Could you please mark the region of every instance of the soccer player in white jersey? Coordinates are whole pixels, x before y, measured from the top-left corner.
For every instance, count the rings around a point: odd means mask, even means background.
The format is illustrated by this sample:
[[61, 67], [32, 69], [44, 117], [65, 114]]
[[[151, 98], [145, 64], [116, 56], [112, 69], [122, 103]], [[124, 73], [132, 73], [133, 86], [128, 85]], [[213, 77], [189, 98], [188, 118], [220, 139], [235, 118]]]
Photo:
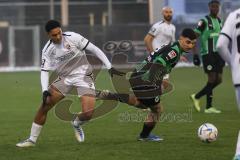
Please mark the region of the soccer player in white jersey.
[[149, 52], [152, 52], [159, 49], [164, 45], [171, 43], [175, 41], [175, 35], [176, 29], [175, 27], [171, 22], [173, 14], [173, 9], [169, 7], [164, 7], [162, 10], [163, 20], [160, 21], [154, 24], [151, 28], [146, 36], [145, 35], [144, 41]]
[[[169, 7], [163, 7], [162, 12], [163, 20], [160, 21], [154, 24], [151, 28], [147, 34], [144, 39], [145, 44], [149, 53], [150, 53], [161, 48], [161, 47], [170, 43], [175, 42], [175, 34], [176, 30], [175, 26], [171, 23], [173, 14], [173, 9]], [[164, 80], [168, 80], [169, 78], [169, 74], [167, 74], [164, 76]]]
[[[30, 137], [24, 141], [16, 144], [17, 147], [29, 147], [34, 146], [40, 133], [42, 128], [46, 121], [48, 111], [58, 102], [64, 98], [73, 88], [77, 89], [78, 96], [81, 97], [82, 114], [77, 115], [75, 119], [72, 122], [76, 137], [79, 142], [84, 142], [84, 133], [81, 127], [82, 124], [91, 119], [94, 110], [95, 100], [95, 90], [94, 83], [92, 77], [92, 68], [88, 61], [86, 57], [85, 50], [89, 51], [94, 54], [104, 63], [106, 67], [109, 71], [111, 75], [114, 74], [121, 75], [122, 73], [112, 68], [111, 64], [103, 52], [97, 47], [88, 40], [79, 34], [72, 32], [62, 32], [60, 23], [54, 20], [50, 20], [45, 24], [45, 29], [48, 35], [50, 40], [46, 44], [42, 51], [41, 79], [41, 83], [43, 96], [43, 101], [33, 121], [31, 130]], [[49, 86], [49, 71], [55, 71], [59, 77]]]
[[[222, 29], [217, 43], [217, 47], [220, 54], [224, 60], [228, 63], [231, 68], [232, 76], [233, 83], [235, 87], [236, 96], [239, 112], [240, 110], [240, 9], [237, 9], [229, 14], [226, 20]], [[235, 160], [240, 160], [240, 134], [238, 140], [237, 144], [236, 155], [234, 159]]]

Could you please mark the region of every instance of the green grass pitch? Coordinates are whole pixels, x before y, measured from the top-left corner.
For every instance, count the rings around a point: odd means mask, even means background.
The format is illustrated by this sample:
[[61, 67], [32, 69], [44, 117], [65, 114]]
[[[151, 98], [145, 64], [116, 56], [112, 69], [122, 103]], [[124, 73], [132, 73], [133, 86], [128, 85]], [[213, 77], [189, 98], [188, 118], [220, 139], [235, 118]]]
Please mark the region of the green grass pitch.
[[[223, 114], [212, 114], [196, 113], [193, 109], [190, 102], [189, 95], [198, 91], [202, 86], [206, 84], [206, 77], [203, 73], [202, 68], [176, 68], [171, 74], [171, 81], [175, 87], [174, 91], [162, 97], [162, 103], [164, 106], [164, 113], [161, 121], [153, 131], [155, 134], [163, 136], [165, 140], [159, 143], [145, 142], [139, 142], [135, 140], [142, 127], [142, 122], [135, 117], [143, 114], [140, 111], [124, 104], [119, 104], [115, 110], [108, 114], [91, 122], [84, 126], [86, 141], [81, 144], [76, 142], [70, 123], [60, 120], [56, 116], [53, 109], [48, 115], [48, 120], [42, 131], [35, 148], [16, 148], [15, 144], [29, 136], [30, 129], [33, 118], [41, 100], [40, 76], [38, 72], [0, 73], [0, 115], [0, 160], [45, 160], [54, 159], [69, 160], [108, 159], [121, 160], [125, 159], [148, 160], [154, 159], [169, 160], [229, 160], [234, 156], [238, 131], [240, 128], [240, 117], [236, 105], [234, 88], [232, 84], [229, 68], [224, 69], [223, 83], [218, 88], [214, 90], [214, 106], [222, 110]], [[209, 144], [203, 143], [197, 138], [197, 129], [203, 122], [209, 122], [214, 124], [219, 130], [219, 136], [217, 141]], [[111, 89], [112, 85], [106, 81], [107, 73], [102, 73], [97, 80], [97, 87]], [[73, 111], [80, 111], [79, 103], [77, 103], [70, 109]], [[201, 101], [204, 107], [205, 102], [205, 96]]]

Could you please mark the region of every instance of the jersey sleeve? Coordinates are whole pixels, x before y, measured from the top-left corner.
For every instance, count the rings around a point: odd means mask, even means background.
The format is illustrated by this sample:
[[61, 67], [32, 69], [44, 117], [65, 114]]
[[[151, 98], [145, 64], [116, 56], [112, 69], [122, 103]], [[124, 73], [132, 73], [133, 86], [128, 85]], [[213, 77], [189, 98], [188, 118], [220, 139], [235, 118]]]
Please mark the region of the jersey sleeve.
[[52, 66], [52, 64], [47, 52], [42, 52], [41, 65], [41, 70], [43, 71], [47, 71], [54, 70]]
[[232, 28], [237, 26], [235, 25], [234, 24], [234, 15], [231, 13], [230, 13], [225, 22], [220, 34], [226, 36], [231, 42], [232, 36], [232, 35], [234, 28]]
[[45, 71], [54, 70], [53, 67], [53, 65], [49, 56], [53, 51], [53, 49], [51, 49], [51, 41], [49, 41], [45, 46], [42, 51], [41, 64], [41, 70]]
[[175, 35], [176, 33], [176, 28], [177, 27], [173, 26], [173, 30], [172, 41], [171, 40], [172, 43], [176, 41]]
[[76, 43], [76, 44], [79, 48], [79, 49], [83, 51], [84, 50], [85, 50], [89, 43], [89, 40], [87, 39], [81, 35], [77, 33], [73, 33], [72, 35], [73, 35], [74, 40]]
[[155, 37], [158, 33], [159, 31], [159, 27], [157, 27], [157, 23], [155, 24], [151, 27], [151, 28], [148, 33], [149, 34]]
[[198, 23], [196, 28], [194, 30], [196, 33], [201, 34], [204, 30], [206, 26], [206, 23], [202, 18]]

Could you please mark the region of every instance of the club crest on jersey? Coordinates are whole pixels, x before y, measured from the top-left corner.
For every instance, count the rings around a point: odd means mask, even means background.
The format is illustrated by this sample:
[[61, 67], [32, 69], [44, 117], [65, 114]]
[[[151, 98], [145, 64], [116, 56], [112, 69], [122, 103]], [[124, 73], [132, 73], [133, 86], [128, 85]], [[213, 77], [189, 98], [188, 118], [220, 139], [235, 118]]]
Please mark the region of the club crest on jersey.
[[66, 49], [70, 50], [71, 48], [72, 47], [68, 44], [66, 44], [65, 47]]
[[176, 53], [173, 49], [172, 51], [168, 53], [169, 58], [172, 59], [178, 55]]
[[207, 68], [207, 70], [211, 71], [213, 69], [212, 65], [208, 65]]

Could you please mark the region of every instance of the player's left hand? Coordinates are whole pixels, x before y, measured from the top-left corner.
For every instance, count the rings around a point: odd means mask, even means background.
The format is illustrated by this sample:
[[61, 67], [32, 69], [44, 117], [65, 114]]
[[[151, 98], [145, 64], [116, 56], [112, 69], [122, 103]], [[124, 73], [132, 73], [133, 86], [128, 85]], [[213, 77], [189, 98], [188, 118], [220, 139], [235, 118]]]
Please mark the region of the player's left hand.
[[113, 75], [115, 75], [122, 76], [126, 74], [126, 73], [119, 71], [112, 67], [112, 69], [111, 67], [108, 71], [111, 77], [113, 77]]
[[200, 66], [201, 62], [199, 56], [196, 54], [194, 54], [193, 57], [193, 61], [194, 65], [199, 66]]

